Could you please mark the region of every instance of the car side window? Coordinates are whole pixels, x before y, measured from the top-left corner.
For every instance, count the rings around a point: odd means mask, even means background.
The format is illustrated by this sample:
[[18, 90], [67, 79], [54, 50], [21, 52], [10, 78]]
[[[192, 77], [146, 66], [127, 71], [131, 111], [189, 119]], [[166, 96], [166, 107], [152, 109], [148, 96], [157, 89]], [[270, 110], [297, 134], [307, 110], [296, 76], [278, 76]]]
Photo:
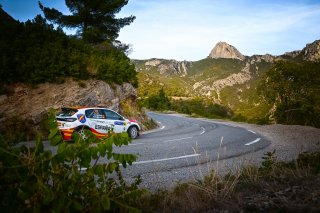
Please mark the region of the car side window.
[[87, 118], [100, 119], [105, 119], [106, 117], [102, 110], [100, 109], [88, 109], [90, 110], [86, 110], [85, 113]]
[[108, 110], [104, 110], [105, 116], [106, 114], [106, 119], [115, 120], [123, 120], [123, 117], [118, 114], [115, 112]]

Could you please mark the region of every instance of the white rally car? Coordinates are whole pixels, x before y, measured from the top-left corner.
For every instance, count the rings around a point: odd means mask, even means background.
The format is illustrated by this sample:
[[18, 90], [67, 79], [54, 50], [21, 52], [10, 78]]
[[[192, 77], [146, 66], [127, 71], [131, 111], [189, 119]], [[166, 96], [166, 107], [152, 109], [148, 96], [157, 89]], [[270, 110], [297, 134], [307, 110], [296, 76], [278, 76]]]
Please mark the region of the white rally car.
[[56, 119], [60, 130], [63, 136], [64, 140], [70, 140], [71, 136], [74, 131], [78, 132], [83, 137], [85, 137], [84, 129], [89, 129], [92, 133], [99, 137], [107, 136], [110, 131], [116, 133], [127, 132], [132, 139], [136, 138], [138, 136], [141, 129], [138, 123], [134, 120], [129, 120], [125, 118], [116, 112], [112, 110], [104, 108], [92, 107], [91, 108], [85, 107], [68, 107], [64, 108], [61, 108], [61, 112], [56, 115]]

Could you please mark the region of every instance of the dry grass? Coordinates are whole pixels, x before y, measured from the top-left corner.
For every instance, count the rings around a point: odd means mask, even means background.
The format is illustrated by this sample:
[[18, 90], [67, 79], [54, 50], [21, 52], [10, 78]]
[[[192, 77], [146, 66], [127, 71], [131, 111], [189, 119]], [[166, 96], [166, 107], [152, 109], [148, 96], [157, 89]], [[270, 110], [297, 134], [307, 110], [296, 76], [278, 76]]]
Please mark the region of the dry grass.
[[179, 185], [170, 191], [162, 191], [144, 196], [138, 205], [144, 212], [319, 212], [320, 206], [320, 152], [317, 153], [301, 154], [298, 159], [289, 163], [284, 163], [276, 161], [273, 157], [274, 153], [267, 153], [262, 166], [258, 168], [254, 166], [245, 167], [234, 173], [229, 173], [222, 177], [213, 171], [201, 181], [196, 181]]

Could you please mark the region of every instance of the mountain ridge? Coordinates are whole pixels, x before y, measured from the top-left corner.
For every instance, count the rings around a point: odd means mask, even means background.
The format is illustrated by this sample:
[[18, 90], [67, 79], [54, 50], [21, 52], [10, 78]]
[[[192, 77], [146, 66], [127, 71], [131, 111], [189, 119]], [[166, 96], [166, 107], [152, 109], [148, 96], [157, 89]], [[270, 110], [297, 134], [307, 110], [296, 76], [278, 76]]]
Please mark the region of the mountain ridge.
[[198, 61], [180, 61], [164, 59], [136, 60], [131, 60], [136, 66], [136, 70], [139, 74], [138, 78], [140, 87], [138, 90], [139, 96], [143, 98], [155, 93], [158, 89], [163, 88], [168, 95], [174, 97], [196, 97], [198, 96], [212, 100], [213, 102], [225, 105], [233, 109], [236, 113], [240, 113], [246, 116], [253, 116], [260, 112], [266, 114], [266, 107], [262, 105], [256, 92], [256, 88], [259, 81], [266, 72], [278, 61], [293, 61], [297, 62], [310, 61], [314, 62], [320, 60], [320, 39], [308, 44], [301, 50], [297, 50], [276, 56], [269, 54], [261, 55], [243, 56], [234, 46], [221, 42], [215, 46], [217, 51], [211, 51], [214, 55]]
[[[309, 43], [301, 50], [295, 50], [290, 52], [286, 52], [280, 55], [275, 55], [267, 54], [261, 55], [255, 54], [251, 56], [245, 56], [238, 51], [235, 47], [225, 42], [218, 42], [215, 46], [211, 51], [208, 58], [217, 59], [222, 59], [220, 58], [228, 59], [232, 59], [246, 61], [259, 61], [264, 61], [272, 63], [278, 60], [299, 59], [310, 61], [315, 61], [320, 60], [320, 40], [316, 40], [315, 42]], [[138, 65], [137, 71], [142, 71], [141, 66], [141, 62], [144, 62], [146, 67], [153, 67], [159, 69], [159, 74], [163, 74], [167, 76], [174, 74], [182, 77], [188, 75], [189, 68], [197, 61], [188, 61], [186, 60], [180, 61], [173, 59], [163, 59], [153, 58], [151, 59], [142, 60], [134, 59], [132, 60], [134, 64]]]

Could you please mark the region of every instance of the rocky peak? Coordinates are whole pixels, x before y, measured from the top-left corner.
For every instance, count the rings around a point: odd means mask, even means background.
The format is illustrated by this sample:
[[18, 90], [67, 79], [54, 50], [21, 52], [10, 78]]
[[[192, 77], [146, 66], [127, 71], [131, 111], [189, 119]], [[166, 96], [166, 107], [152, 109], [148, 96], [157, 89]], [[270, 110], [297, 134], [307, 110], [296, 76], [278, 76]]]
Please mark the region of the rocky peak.
[[214, 48], [212, 50], [209, 55], [210, 58], [227, 58], [243, 60], [246, 58], [233, 46], [228, 44], [229, 43], [223, 42], [218, 42]]
[[302, 51], [302, 56], [304, 60], [311, 61], [316, 61], [320, 60], [320, 40], [317, 40], [312, 43], [306, 45], [306, 46]]

